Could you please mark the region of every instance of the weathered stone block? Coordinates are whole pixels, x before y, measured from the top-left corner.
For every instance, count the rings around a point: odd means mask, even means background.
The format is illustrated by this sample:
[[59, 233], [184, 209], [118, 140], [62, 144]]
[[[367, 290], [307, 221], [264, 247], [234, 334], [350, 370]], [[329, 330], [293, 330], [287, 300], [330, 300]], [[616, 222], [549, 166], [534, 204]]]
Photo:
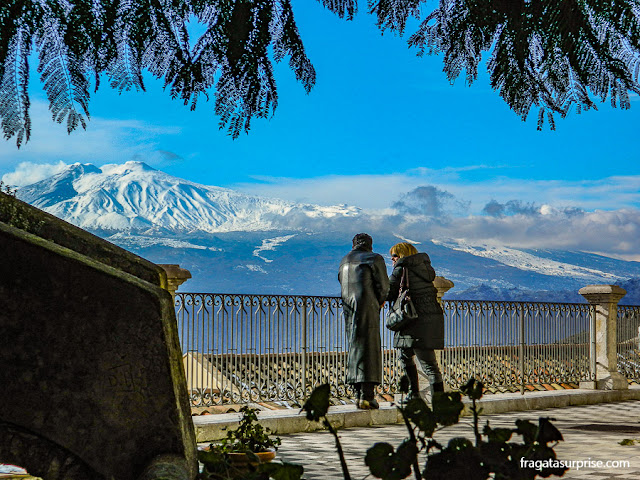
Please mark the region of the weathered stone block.
[[357, 410], [354, 412], [344, 414], [344, 428], [347, 428], [361, 426], [367, 426], [372, 424], [372, 417], [371, 410]]
[[[172, 454], [184, 459], [189, 476], [196, 474], [195, 439], [182, 366], [173, 302], [170, 293], [156, 285], [60, 245], [0, 222], [0, 386], [0, 461], [22, 465], [32, 474], [48, 478], [77, 478], [63, 473], [52, 474], [45, 458], [39, 460], [23, 449], [12, 449], [2, 432], [10, 428], [28, 444], [47, 445], [51, 443], [68, 455], [68, 461], [86, 465], [93, 473], [78, 478], [130, 480], [138, 478], [160, 454]], [[144, 264], [134, 259], [120, 259], [130, 265]], [[154, 280], [145, 266], [146, 278]], [[55, 231], [54, 226], [47, 226], [46, 231]]]

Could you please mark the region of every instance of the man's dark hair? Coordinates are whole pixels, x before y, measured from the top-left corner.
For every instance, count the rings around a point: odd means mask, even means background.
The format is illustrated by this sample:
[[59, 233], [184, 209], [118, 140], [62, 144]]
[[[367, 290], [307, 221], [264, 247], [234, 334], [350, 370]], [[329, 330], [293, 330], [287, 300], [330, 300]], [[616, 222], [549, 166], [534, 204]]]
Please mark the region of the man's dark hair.
[[365, 233], [360, 233], [355, 235], [352, 242], [353, 246], [353, 249], [365, 250], [366, 251], [373, 251], [372, 245], [373, 241], [371, 236]]

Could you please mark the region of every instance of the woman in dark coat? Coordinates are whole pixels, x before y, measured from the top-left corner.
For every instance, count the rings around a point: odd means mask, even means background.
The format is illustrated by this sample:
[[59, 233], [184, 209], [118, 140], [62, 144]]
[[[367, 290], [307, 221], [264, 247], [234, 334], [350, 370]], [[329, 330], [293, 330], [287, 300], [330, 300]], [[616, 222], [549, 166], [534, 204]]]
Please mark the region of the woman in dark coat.
[[417, 310], [418, 318], [405, 329], [395, 332], [394, 347], [400, 350], [400, 360], [410, 381], [410, 392], [407, 399], [419, 396], [419, 384], [417, 368], [413, 357], [416, 356], [421, 363], [422, 369], [429, 379], [431, 392], [444, 391], [442, 376], [437, 361], [434, 350], [444, 348], [444, 318], [443, 311], [437, 300], [437, 290], [434, 286], [435, 272], [431, 264], [429, 256], [425, 253], [419, 253], [415, 247], [408, 243], [400, 243], [393, 246], [390, 250], [394, 268], [390, 278], [390, 286], [387, 300], [393, 302], [398, 298], [401, 280], [405, 268], [408, 274], [409, 294]]

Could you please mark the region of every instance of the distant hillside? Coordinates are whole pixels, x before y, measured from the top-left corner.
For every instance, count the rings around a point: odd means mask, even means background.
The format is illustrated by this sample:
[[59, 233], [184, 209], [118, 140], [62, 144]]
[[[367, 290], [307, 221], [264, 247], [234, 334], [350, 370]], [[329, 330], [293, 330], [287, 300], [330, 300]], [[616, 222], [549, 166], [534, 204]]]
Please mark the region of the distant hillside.
[[[19, 189], [19, 198], [156, 263], [178, 264], [191, 271], [193, 278], [181, 287], [181, 291], [229, 293], [284, 294], [334, 296], [339, 294], [337, 271], [340, 260], [350, 249], [352, 236], [364, 229], [374, 236], [374, 249], [385, 257], [390, 272], [392, 264], [387, 252], [392, 245], [405, 240], [402, 215], [394, 215], [391, 225], [398, 225], [398, 231], [381, 226], [358, 207], [341, 205], [329, 206], [313, 205], [251, 195], [220, 187], [203, 185], [169, 175], [139, 162], [127, 162], [121, 165], [74, 164], [58, 174]], [[456, 283], [446, 298], [473, 298], [505, 300], [583, 301], [576, 291], [587, 284], [630, 284], [627, 302], [636, 295], [640, 264], [580, 251], [514, 248], [506, 245], [474, 243], [461, 239], [435, 239], [422, 234], [411, 234], [412, 241], [420, 251], [428, 252], [437, 273]]]
[[[484, 283], [461, 291], [452, 290], [443, 296], [445, 299], [503, 301], [546, 302], [571, 303], [584, 303], [587, 301], [575, 290], [530, 290], [519, 288], [504, 288], [494, 287]], [[614, 283], [625, 289], [627, 293], [620, 302], [620, 305], [640, 305], [640, 277]]]

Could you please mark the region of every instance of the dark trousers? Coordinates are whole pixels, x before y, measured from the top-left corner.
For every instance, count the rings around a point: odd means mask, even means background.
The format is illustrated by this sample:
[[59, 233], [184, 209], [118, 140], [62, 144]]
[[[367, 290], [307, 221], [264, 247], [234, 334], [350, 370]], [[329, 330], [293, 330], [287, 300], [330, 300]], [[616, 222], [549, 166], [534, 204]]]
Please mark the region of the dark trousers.
[[354, 384], [353, 384], [356, 391], [356, 395], [358, 399], [367, 400], [373, 400], [375, 396], [375, 387], [376, 383], [372, 382], [359, 382]]
[[400, 360], [403, 367], [409, 378], [411, 391], [417, 393], [419, 389], [417, 373], [417, 368], [414, 360], [414, 356], [418, 358], [422, 368], [429, 381], [432, 392], [435, 384], [439, 390], [442, 386], [442, 377], [435, 354], [434, 349], [425, 349], [414, 347], [412, 348], [400, 348]]

